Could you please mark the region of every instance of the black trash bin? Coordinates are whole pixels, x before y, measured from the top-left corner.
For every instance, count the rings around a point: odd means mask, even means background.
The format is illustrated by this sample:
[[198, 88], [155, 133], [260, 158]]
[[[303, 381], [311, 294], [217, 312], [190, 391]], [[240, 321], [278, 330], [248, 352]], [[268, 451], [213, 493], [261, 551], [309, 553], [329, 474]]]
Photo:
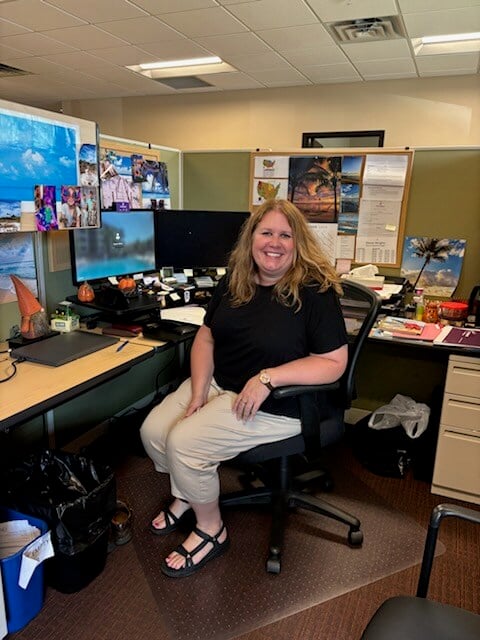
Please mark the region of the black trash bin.
[[55, 556], [46, 562], [45, 573], [47, 584], [64, 593], [79, 591], [93, 580], [103, 569], [106, 561], [111, 519], [116, 507], [116, 485], [113, 470], [107, 465], [101, 464], [81, 455], [47, 449], [30, 455], [7, 470], [4, 474], [3, 489], [3, 503], [17, 510], [44, 520], [51, 530]]

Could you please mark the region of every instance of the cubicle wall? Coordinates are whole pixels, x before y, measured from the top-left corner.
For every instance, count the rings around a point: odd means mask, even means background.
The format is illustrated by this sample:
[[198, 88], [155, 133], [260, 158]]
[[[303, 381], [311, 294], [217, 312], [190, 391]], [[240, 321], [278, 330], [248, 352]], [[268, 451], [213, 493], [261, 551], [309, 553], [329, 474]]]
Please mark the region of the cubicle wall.
[[[415, 150], [405, 226], [405, 236], [426, 236], [458, 238], [467, 240], [465, 257], [456, 297], [467, 298], [473, 286], [480, 283], [480, 166], [480, 148], [450, 149], [419, 149]], [[184, 209], [242, 210], [250, 209], [249, 177], [251, 156], [249, 151], [223, 152], [183, 152]], [[382, 267], [381, 272], [387, 275], [399, 275], [400, 268]]]

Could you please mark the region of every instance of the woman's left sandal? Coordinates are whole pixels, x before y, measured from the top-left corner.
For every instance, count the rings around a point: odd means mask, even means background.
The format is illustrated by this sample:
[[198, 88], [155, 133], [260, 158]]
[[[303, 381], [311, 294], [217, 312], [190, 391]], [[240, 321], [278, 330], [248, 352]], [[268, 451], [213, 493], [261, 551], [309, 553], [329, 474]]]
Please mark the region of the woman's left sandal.
[[[203, 540], [189, 553], [181, 543], [178, 547], [174, 550], [185, 558], [185, 565], [179, 569], [175, 569], [168, 566], [165, 560], [161, 563], [161, 569], [164, 574], [170, 577], [186, 577], [194, 573], [203, 567], [210, 560], [223, 554], [230, 547], [230, 541], [228, 534], [225, 540], [221, 544], [218, 539], [226, 528], [223, 523], [221, 528], [215, 536], [210, 536], [196, 527], [193, 532]], [[196, 564], [194, 564], [193, 557], [199, 552], [210, 542], [214, 547]]]

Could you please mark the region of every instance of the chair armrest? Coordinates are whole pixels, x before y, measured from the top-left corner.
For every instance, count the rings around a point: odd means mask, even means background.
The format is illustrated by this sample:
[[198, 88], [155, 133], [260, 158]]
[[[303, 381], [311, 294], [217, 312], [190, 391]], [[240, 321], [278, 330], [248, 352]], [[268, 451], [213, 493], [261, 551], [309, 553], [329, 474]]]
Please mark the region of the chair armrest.
[[480, 524], [480, 512], [469, 508], [459, 506], [452, 504], [445, 503], [435, 506], [431, 514], [430, 521], [426, 538], [420, 574], [417, 589], [417, 597], [421, 597], [425, 598], [427, 594], [434, 556], [439, 528], [441, 523], [444, 518], [453, 516], [475, 523]]
[[322, 391], [332, 391], [340, 388], [340, 381], [335, 381], [337, 382], [315, 385], [292, 385], [274, 388], [273, 397], [276, 399], [280, 399], [297, 396], [306, 393], [312, 393]]

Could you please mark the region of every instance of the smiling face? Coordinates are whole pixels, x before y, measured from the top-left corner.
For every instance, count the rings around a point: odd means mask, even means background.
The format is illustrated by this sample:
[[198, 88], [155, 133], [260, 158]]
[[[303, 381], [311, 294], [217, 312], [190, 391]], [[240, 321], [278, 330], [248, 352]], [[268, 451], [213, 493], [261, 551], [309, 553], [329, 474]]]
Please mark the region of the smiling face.
[[289, 269], [293, 263], [295, 248], [295, 243], [292, 230], [284, 214], [274, 209], [265, 214], [253, 233], [252, 242], [252, 255], [258, 269], [258, 283], [262, 285], [272, 285], [279, 281]]

